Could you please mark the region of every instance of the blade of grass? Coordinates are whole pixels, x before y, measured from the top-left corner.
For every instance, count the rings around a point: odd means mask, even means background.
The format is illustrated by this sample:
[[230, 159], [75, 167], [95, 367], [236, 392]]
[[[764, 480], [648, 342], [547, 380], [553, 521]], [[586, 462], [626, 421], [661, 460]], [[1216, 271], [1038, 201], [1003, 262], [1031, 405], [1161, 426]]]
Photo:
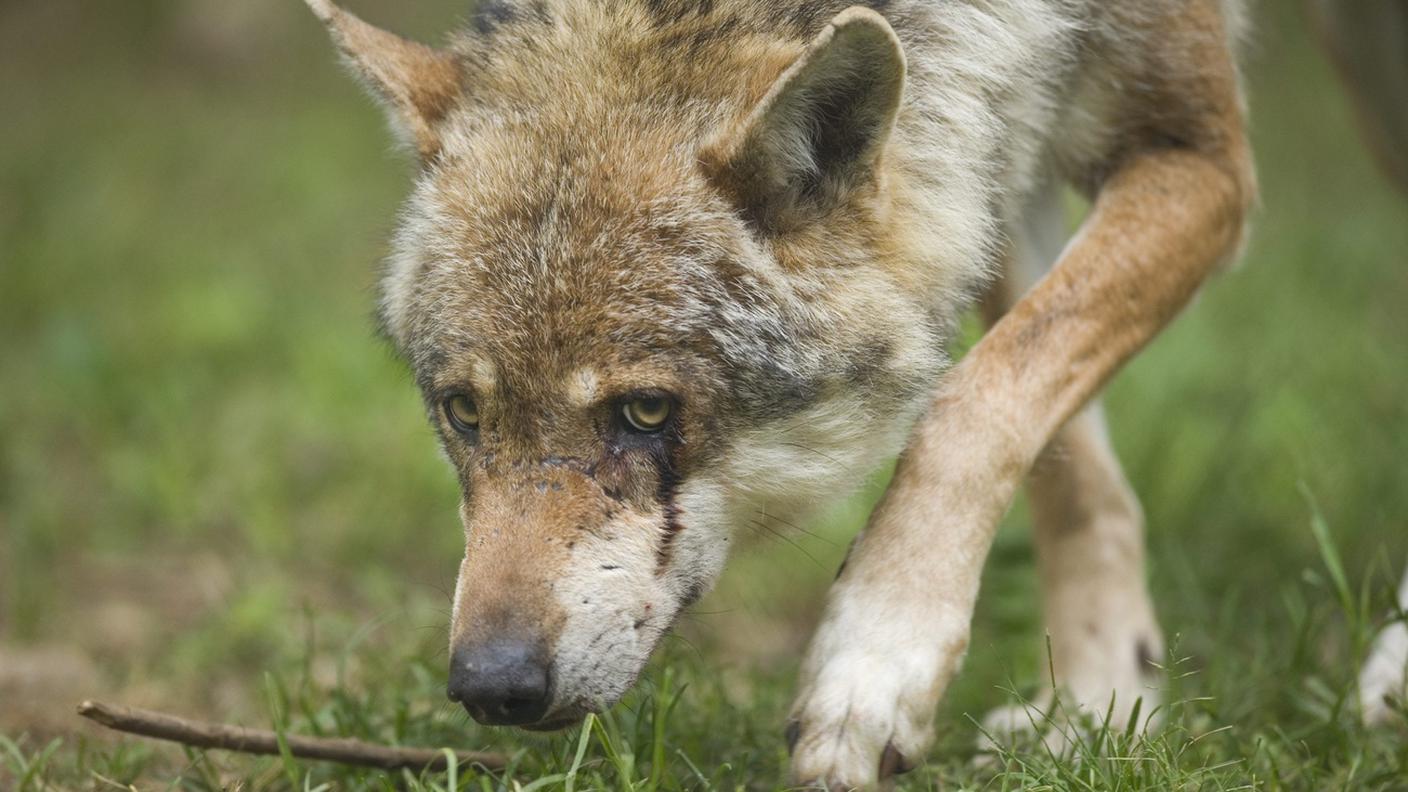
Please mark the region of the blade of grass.
[[574, 792], [576, 778], [585, 756], [592, 731], [596, 721], [596, 714], [588, 714], [581, 728], [575, 755], [572, 763], [565, 777], [564, 786], [565, 792]]
[[1355, 601], [1336, 546], [1332, 538], [1327, 524], [1313, 494], [1304, 482], [1300, 482], [1298, 486], [1311, 511], [1310, 526], [1322, 560], [1331, 578], [1342, 609], [1352, 623], [1357, 623]]
[[286, 716], [281, 695], [281, 687], [273, 673], [266, 673], [266, 688], [274, 731], [284, 773], [290, 785], [296, 789], [299, 785], [298, 766], [289, 747], [286, 736], [287, 729]]

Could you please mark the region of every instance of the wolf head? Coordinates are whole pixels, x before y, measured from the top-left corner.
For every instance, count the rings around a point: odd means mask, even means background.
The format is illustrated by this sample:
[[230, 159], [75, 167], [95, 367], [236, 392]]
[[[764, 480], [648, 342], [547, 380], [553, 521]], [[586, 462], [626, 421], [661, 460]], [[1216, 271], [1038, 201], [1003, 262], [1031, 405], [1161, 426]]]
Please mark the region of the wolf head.
[[776, 513], [795, 521], [808, 507], [848, 491], [900, 447], [941, 367], [952, 302], [934, 296], [952, 287], [905, 228], [915, 211], [897, 155], [894, 129], [904, 93], [905, 61], [894, 33], [880, 15], [857, 7], [816, 23], [741, 17], [754, 2], [661, 17], [660, 2], [483, 3], [467, 32], [444, 51], [412, 43], [360, 21], [324, 0], [308, 0], [358, 74], [386, 104], [393, 124], [417, 151], [420, 168], [382, 284], [381, 311], [387, 332], [414, 370], [430, 419], [460, 480], [466, 548], [453, 603], [449, 694], [481, 722], [553, 729], [615, 702], [628, 690], [672, 621], [721, 573], [734, 528]]

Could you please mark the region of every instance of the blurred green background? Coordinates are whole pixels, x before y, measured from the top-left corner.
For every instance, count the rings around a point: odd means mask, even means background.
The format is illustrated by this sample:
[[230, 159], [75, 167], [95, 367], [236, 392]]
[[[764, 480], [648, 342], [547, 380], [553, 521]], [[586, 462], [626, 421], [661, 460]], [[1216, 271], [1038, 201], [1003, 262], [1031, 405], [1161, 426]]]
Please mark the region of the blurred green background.
[[[46, 771], [52, 783], [88, 787], [95, 772], [137, 781], [275, 777], [267, 766], [118, 743], [75, 721], [71, 706], [87, 695], [256, 724], [296, 715], [307, 728], [401, 740], [528, 747], [527, 756], [558, 756], [566, 742], [472, 728], [442, 700], [445, 625], [460, 545], [455, 481], [439, 457], [407, 373], [373, 332], [371, 284], [412, 165], [393, 151], [378, 111], [340, 70], [321, 29], [297, 0], [134, 0], [122, 3], [0, 2], [0, 732], [29, 757], [60, 736]], [[1295, 779], [1343, 778], [1361, 737], [1317, 708], [1349, 689], [1355, 644], [1383, 610], [1384, 594], [1408, 555], [1408, 204], [1376, 173], [1354, 129], [1350, 110], [1296, 4], [1264, 2], [1247, 63], [1263, 201], [1245, 263], [1209, 284], [1199, 301], [1113, 384], [1107, 402], [1116, 443], [1148, 513], [1152, 580], [1161, 620], [1188, 667], [1190, 695], [1211, 697], [1199, 717], [1249, 730], [1221, 748], [1231, 762], [1261, 734], [1283, 734]], [[821, 525], [760, 535], [735, 560], [726, 582], [685, 621], [649, 680], [676, 666], [692, 681], [669, 739], [707, 777], [732, 783], [782, 767], [779, 735], [795, 660], [844, 545], [868, 506], [858, 501]], [[1002, 702], [1005, 685], [1029, 691], [1040, 679], [1039, 617], [1024, 510], [1019, 503], [994, 548], [967, 668], [944, 707], [939, 758], [972, 742], [972, 716]], [[348, 5], [380, 23], [433, 42], [468, 11], [464, 0], [358, 0]], [[1334, 605], [1310, 525], [1313, 498], [1367, 607], [1352, 615]], [[1405, 762], [1392, 744], [1371, 761], [1390, 780]]]

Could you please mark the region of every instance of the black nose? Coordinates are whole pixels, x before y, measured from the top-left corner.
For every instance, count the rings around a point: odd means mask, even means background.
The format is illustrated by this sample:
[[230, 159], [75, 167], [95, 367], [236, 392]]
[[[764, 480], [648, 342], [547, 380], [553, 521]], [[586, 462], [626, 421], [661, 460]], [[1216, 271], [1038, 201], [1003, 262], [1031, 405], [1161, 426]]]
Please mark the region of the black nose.
[[549, 702], [549, 679], [545, 653], [536, 645], [528, 642], [500, 639], [481, 644], [459, 647], [453, 652], [447, 693], [451, 700], [461, 703], [475, 720], [485, 725], [523, 725], [538, 722], [546, 712]]

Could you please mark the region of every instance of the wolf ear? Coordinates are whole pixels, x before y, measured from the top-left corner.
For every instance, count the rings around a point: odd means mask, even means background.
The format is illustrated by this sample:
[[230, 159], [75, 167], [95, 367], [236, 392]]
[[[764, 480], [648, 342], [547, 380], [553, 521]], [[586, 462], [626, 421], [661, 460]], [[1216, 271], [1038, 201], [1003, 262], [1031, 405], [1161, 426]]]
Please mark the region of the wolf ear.
[[413, 142], [422, 158], [431, 158], [440, 148], [436, 126], [452, 106], [461, 89], [461, 68], [452, 54], [401, 37], [371, 25], [338, 7], [330, 0], [306, 0], [307, 4], [328, 29], [334, 41], [354, 71], [387, 106], [393, 124]]
[[847, 200], [855, 189], [871, 179], [893, 127], [900, 104], [905, 75], [905, 59], [896, 35], [883, 17], [868, 8], [852, 7], [840, 13], [781, 76], [741, 122], [727, 129], [705, 147], [700, 160], [708, 177], [736, 202], [746, 217], [765, 233], [779, 233], [816, 218]]

